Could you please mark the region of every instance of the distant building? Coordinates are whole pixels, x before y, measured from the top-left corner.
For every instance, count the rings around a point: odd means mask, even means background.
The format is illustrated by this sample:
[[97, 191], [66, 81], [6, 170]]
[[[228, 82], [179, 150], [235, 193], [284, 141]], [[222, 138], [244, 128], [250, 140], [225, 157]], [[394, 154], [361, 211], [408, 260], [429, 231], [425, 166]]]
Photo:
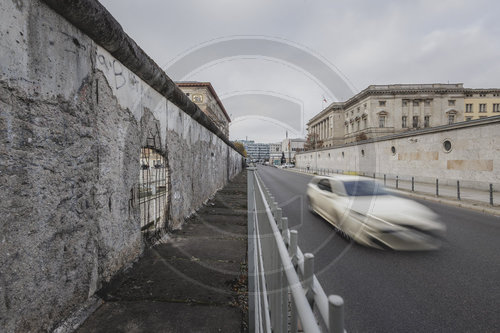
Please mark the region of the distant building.
[[464, 101], [465, 105], [465, 121], [485, 118], [487, 117], [500, 115], [500, 89], [465, 89], [465, 97]]
[[285, 155], [286, 163], [295, 163], [295, 156], [297, 152], [300, 152], [304, 150], [304, 146], [306, 141], [306, 139], [298, 138], [294, 138], [296, 139], [287, 139], [283, 140], [281, 145], [282, 151]]
[[248, 158], [253, 161], [268, 161], [269, 159], [270, 154], [269, 147], [270, 145], [266, 143], [255, 143], [254, 141], [250, 140], [237, 140], [237, 141], [242, 143], [244, 146], [247, 153], [247, 158]]
[[500, 89], [472, 89], [464, 88], [462, 83], [455, 84], [414, 84], [372, 85], [344, 102], [334, 102], [310, 120], [307, 124], [309, 133], [316, 133], [319, 140], [323, 140], [323, 147], [328, 147], [408, 131], [424, 128], [433, 127], [500, 114]]
[[273, 143], [269, 144], [269, 152], [270, 150], [269, 162], [270, 164], [277, 165], [281, 164], [282, 152], [282, 143]]
[[229, 128], [230, 118], [210, 82], [178, 82], [176, 83], [183, 92], [206, 114], [225, 135], [228, 139], [229, 135]]

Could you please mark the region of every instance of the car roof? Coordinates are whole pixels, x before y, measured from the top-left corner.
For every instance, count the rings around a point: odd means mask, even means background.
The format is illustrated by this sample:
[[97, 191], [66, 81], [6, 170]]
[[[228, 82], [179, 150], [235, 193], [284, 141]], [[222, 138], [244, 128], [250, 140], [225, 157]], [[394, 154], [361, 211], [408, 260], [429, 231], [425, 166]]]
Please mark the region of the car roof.
[[321, 179], [325, 179], [325, 178], [334, 180], [345, 181], [350, 181], [369, 180], [375, 180], [372, 178], [363, 176], [355, 175], [349, 175], [337, 174], [339, 175], [320, 176], [316, 176], [312, 179], [318, 181]]

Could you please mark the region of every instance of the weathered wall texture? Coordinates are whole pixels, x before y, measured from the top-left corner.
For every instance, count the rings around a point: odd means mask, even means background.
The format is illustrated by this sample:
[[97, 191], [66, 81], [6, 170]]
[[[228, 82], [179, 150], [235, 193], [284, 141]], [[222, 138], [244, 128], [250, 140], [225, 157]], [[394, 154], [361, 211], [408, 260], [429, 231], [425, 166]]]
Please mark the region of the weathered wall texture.
[[168, 161], [171, 200], [168, 212], [171, 228], [179, 227], [185, 217], [241, 170], [241, 156], [215, 134], [199, 123], [143, 81], [87, 36], [39, 1], [6, 0], [0, 3], [0, 185], [0, 332], [50, 331], [76, 310], [119, 270], [129, 264], [141, 254], [144, 245], [140, 229], [139, 211], [134, 190], [139, 180], [140, 150], [149, 134], [158, 130], [161, 136], [162, 150]]
[[[323, 149], [316, 152], [305, 152], [298, 155], [297, 160], [297, 167], [304, 167], [364, 172], [368, 174], [377, 173], [394, 175], [413, 176], [432, 181], [437, 178], [445, 183], [455, 184], [458, 179], [466, 186], [487, 189], [485, 184], [492, 183], [500, 183], [500, 126], [500, 116], [487, 119], [472, 121], [419, 132], [413, 134], [407, 133], [395, 136], [388, 139], [373, 140], [372, 142], [347, 145], [328, 149]], [[448, 153], [444, 148], [443, 143], [448, 140], [452, 144], [451, 149]], [[391, 152], [394, 146], [395, 153]]]

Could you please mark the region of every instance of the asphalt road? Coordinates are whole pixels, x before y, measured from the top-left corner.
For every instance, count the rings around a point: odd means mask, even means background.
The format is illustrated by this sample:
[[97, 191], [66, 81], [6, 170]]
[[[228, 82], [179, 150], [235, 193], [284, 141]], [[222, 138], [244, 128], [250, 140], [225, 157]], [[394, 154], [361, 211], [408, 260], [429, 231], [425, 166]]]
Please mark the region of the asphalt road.
[[260, 165], [257, 170], [283, 210], [283, 216], [289, 217], [289, 225], [299, 231], [299, 245], [303, 252], [312, 252], [315, 256], [315, 273], [327, 294], [337, 294], [345, 299], [345, 324], [348, 332], [500, 332], [500, 218], [467, 210], [424, 201], [422, 203], [436, 212], [447, 226], [447, 241], [440, 250], [427, 252], [406, 252], [386, 251], [369, 248], [347, 241], [336, 234], [332, 226], [321, 218], [307, 211], [305, 196], [306, 186], [312, 176]]

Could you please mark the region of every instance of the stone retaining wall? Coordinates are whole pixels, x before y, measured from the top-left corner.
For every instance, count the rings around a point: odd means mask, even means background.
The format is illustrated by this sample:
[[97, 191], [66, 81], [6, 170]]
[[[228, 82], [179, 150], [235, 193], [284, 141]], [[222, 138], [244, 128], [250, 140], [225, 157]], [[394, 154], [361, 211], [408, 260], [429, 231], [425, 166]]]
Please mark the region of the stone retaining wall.
[[[55, 1], [65, 18], [39, 0], [25, 1], [6, 1], [0, 3], [0, 183], [2, 187], [0, 198], [0, 332], [26, 332], [51, 331], [75, 311], [117, 272], [133, 262], [143, 251], [144, 243], [140, 228], [140, 217], [136, 188], [139, 180], [140, 152], [150, 134], [157, 134], [160, 139], [160, 151], [167, 159], [169, 189], [168, 222], [162, 224], [163, 228], [178, 228], [188, 215], [242, 170], [242, 157], [202, 112], [179, 91], [170, 79], [123, 32], [119, 26], [97, 1]], [[101, 8], [83, 21], [88, 27], [95, 28], [99, 19], [108, 23], [100, 30], [99, 41], [81, 26], [77, 27], [70, 22], [92, 8]], [[130, 53], [138, 56], [134, 65], [130, 63]], [[74, 12], [78, 6], [85, 9], [80, 12]]]

